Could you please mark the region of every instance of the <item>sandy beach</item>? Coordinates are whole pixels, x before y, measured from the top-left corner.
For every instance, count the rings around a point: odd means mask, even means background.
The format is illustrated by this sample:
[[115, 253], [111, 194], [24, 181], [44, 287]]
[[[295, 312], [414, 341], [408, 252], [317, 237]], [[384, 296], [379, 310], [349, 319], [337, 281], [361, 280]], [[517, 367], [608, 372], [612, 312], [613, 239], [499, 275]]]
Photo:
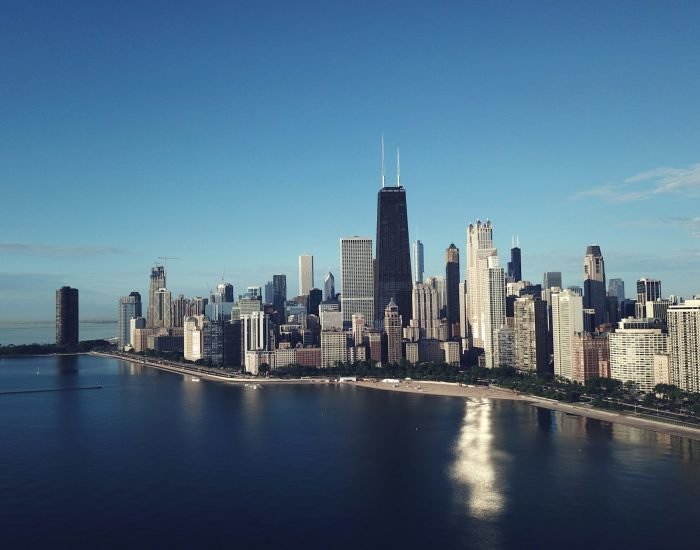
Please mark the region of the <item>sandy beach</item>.
[[448, 396], [470, 398], [505, 399], [525, 402], [534, 406], [546, 408], [557, 411], [625, 425], [629, 426], [692, 439], [700, 441], [700, 428], [689, 427], [645, 418], [626, 413], [620, 413], [595, 409], [587, 405], [580, 405], [568, 404], [544, 398], [518, 394], [511, 390], [481, 386], [461, 386], [455, 383], [430, 382], [418, 381], [403, 381], [398, 384], [378, 381], [360, 381], [347, 383], [360, 387], [388, 391], [394, 391], [424, 395]]

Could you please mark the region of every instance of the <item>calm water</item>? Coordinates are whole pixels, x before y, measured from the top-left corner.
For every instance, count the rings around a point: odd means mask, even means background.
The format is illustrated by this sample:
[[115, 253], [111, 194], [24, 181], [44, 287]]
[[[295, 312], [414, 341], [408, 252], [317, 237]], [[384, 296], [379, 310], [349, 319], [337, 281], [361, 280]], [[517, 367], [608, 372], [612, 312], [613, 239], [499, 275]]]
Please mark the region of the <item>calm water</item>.
[[105, 358], [75, 356], [0, 360], [0, 391], [36, 388], [70, 388], [102, 384], [102, 390], [0, 395], [0, 521], [3, 548], [64, 546], [95, 547], [264, 547], [386, 548], [403, 547], [461, 548], [694, 548], [694, 529], [700, 519], [700, 444], [689, 440], [548, 411], [517, 403], [402, 394], [342, 386], [268, 386], [260, 390], [190, 379]]
[[[7, 345], [12, 344], [16, 345], [38, 343], [38, 344], [55, 343], [55, 324], [52, 320], [43, 322], [0, 322], [0, 345]], [[107, 339], [117, 337], [117, 322], [102, 322], [86, 321], [79, 324], [79, 340]]]

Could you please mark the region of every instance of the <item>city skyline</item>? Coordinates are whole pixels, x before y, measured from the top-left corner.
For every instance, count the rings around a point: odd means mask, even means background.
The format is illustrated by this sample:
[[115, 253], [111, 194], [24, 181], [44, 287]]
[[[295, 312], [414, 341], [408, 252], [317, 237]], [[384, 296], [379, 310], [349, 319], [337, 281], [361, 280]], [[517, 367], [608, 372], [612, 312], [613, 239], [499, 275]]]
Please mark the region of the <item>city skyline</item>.
[[[175, 6], [163, 26], [159, 9], [143, 7], [136, 22], [127, 8], [86, 5], [75, 11], [51, 7], [10, 6], [0, 29], [13, 56], [3, 56], [0, 65], [7, 77], [0, 132], [3, 189], [12, 190], [0, 245], [0, 320], [51, 320], [54, 291], [64, 285], [80, 288], [82, 319], [115, 319], [114, 298], [135, 290], [148, 297], [147, 271], [160, 256], [177, 256], [168, 266], [168, 288], [174, 295], [205, 296], [224, 276], [238, 289], [263, 285], [275, 274], [287, 274], [289, 288], [297, 288], [297, 255], [312, 253], [318, 272], [340, 273], [337, 242], [344, 235], [374, 235], [379, 172], [379, 135], [384, 131], [388, 152], [401, 146], [411, 239], [424, 243], [426, 277], [444, 273], [443, 252], [452, 241], [462, 247], [465, 225], [486, 215], [498, 225], [495, 241], [504, 265], [512, 235], [520, 235], [523, 279], [538, 283], [545, 271], [561, 271], [565, 286], [584, 284], [580, 261], [588, 245], [599, 244], [605, 256], [607, 277], [623, 279], [629, 289], [643, 276], [664, 281], [664, 294], [694, 295], [700, 271], [698, 196], [700, 189], [700, 161], [694, 146], [700, 136], [696, 98], [700, 86], [693, 44], [699, 6], [689, 5], [666, 11], [660, 6], [623, 3], [613, 6], [511, 6], [505, 11], [487, 5], [445, 6], [426, 26], [424, 9], [406, 3], [398, 20], [390, 6], [372, 6], [372, 19], [340, 6], [326, 6], [308, 19], [282, 3], [277, 10], [220, 8], [198, 15], [194, 26], [185, 6]], [[297, 226], [294, 239], [281, 237], [278, 224], [259, 224], [265, 210], [242, 205], [265, 188], [282, 204], [304, 205], [311, 222]], [[160, 231], [147, 216], [159, 205], [165, 226]], [[211, 196], [224, 199], [223, 209], [207, 210]], [[174, 219], [199, 208], [199, 219]], [[298, 39], [302, 23], [314, 40]], [[396, 89], [396, 82], [411, 82], [410, 89]]]

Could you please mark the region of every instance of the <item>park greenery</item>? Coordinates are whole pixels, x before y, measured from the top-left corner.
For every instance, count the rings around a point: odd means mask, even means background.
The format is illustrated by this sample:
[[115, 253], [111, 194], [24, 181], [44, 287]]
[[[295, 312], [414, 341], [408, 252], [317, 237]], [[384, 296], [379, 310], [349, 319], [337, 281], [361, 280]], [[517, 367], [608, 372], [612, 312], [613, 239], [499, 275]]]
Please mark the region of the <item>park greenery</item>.
[[97, 340], [88, 340], [79, 342], [77, 345], [68, 345], [60, 346], [56, 344], [36, 344], [38, 343], [19, 345], [0, 345], [0, 356], [37, 355], [65, 354], [78, 353], [86, 353], [92, 351], [107, 350], [113, 347], [108, 341], [99, 339]]

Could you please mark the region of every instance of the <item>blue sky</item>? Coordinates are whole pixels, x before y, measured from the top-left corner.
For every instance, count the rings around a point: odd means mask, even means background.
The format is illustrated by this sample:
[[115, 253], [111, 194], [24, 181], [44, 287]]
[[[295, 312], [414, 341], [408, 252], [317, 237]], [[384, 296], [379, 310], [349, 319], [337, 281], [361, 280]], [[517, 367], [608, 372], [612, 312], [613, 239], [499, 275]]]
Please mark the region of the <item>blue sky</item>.
[[288, 288], [297, 289], [297, 255], [307, 252], [315, 255], [317, 287], [327, 267], [338, 274], [340, 236], [374, 235], [380, 171], [379, 135], [386, 135], [388, 181], [395, 181], [394, 150], [400, 146], [402, 182], [407, 188], [411, 237], [424, 241], [427, 274], [443, 273], [443, 250], [453, 241], [465, 256], [466, 223], [490, 217], [504, 265], [512, 235], [520, 235], [524, 278], [540, 283], [543, 271], [562, 270], [565, 284], [580, 284], [585, 246], [599, 243], [605, 256], [608, 277], [623, 277], [631, 294], [633, 282], [641, 276], [661, 278], [663, 294], [700, 294], [700, 101], [700, 59], [696, 28], [700, 7], [696, 2], [419, 2], [125, 2], [119, 3], [5, 1], [0, 26], [0, 180], [3, 195], [0, 241], [0, 320], [52, 319], [55, 289], [64, 283], [80, 288], [83, 318], [115, 318], [117, 296], [147, 289], [149, 268], [159, 255], [177, 256], [169, 265], [169, 288], [175, 293], [203, 295], [225, 275], [239, 289], [271, 279], [272, 273], [288, 273]]

